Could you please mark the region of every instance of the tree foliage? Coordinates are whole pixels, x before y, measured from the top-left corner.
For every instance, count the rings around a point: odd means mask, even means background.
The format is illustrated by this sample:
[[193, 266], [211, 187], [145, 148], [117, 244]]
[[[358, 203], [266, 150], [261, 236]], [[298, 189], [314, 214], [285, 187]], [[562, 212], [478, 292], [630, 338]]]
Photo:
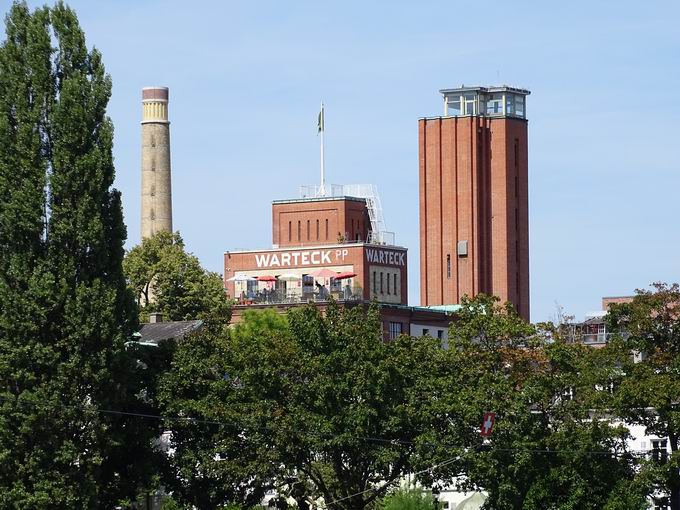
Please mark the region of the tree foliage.
[[61, 3], [30, 12], [24, 3], [14, 3], [6, 18], [6, 39], [0, 48], [0, 304], [0, 508], [91, 508], [111, 507], [120, 500], [134, 498], [145, 479], [152, 429], [149, 424], [102, 412], [97, 409], [144, 410], [146, 406], [134, 396], [143, 385], [131, 356], [123, 348], [136, 326], [134, 303], [126, 289], [122, 270], [124, 227], [119, 193], [111, 188], [114, 178], [112, 150], [113, 127], [106, 113], [112, 82], [105, 72], [99, 52], [88, 49], [74, 12]]
[[140, 310], [140, 319], [146, 321], [150, 312], [162, 312], [167, 320], [210, 319], [214, 321], [229, 322], [230, 310], [220, 275], [203, 269], [197, 257], [186, 252], [184, 243], [179, 233], [160, 232], [150, 238], [144, 239], [141, 244], [133, 248], [126, 256], [124, 262], [124, 269], [128, 284], [135, 294]]
[[[189, 352], [177, 358], [166, 381], [165, 405], [174, 412], [231, 424], [207, 429], [184, 423], [172, 424], [172, 444], [176, 449], [173, 464], [190, 466], [202, 481], [207, 479], [206, 470], [214, 474], [223, 492], [204, 507], [235, 501], [250, 503], [249, 495], [258, 493], [251, 485], [249, 493], [237, 493], [239, 474], [253, 482], [267, 475], [281, 491], [296, 499], [301, 509], [320, 496], [330, 508], [363, 508], [373, 503], [389, 488], [383, 484], [399, 480], [409, 469], [417, 435], [428, 427], [418, 409], [418, 402], [428, 396], [423, 394], [429, 359], [441, 353], [435, 341], [402, 337], [388, 343], [383, 342], [378, 307], [343, 309], [332, 303], [323, 316], [314, 306], [291, 310], [285, 319], [271, 311], [246, 313], [243, 322], [231, 330], [228, 338], [203, 334], [179, 348]], [[179, 475], [183, 500], [196, 505], [198, 496], [209, 492], [186, 473]], [[276, 473], [261, 469], [267, 465], [276, 467]], [[197, 452], [205, 452], [201, 461], [192, 456]], [[201, 351], [202, 342], [209, 342], [210, 349]], [[209, 438], [203, 446], [196, 446], [205, 436]]]
[[[615, 494], [630, 488], [628, 484], [634, 477], [633, 465], [626, 451], [627, 431], [591, 414], [593, 403], [602, 396], [595, 388], [612, 377], [613, 365], [602, 359], [603, 354], [584, 346], [548, 341], [546, 336], [518, 316], [509, 304], [500, 306], [496, 298], [479, 296], [472, 300], [464, 299], [460, 311], [455, 315], [449, 333], [449, 348], [444, 365], [437, 370], [436, 395], [428, 412], [447, 415], [445, 427], [431, 432], [432, 457], [423, 456], [431, 464], [455, 460], [432, 473], [421, 476], [424, 483], [457, 483], [460, 488], [482, 490], [488, 493], [486, 509], [603, 508]], [[492, 436], [484, 441], [479, 432], [484, 412], [496, 412], [496, 421]]]
[[[621, 371], [624, 375], [617, 386], [615, 406], [618, 415], [628, 423], [645, 427], [646, 435], [666, 439], [672, 453], [666, 461], [648, 463], [646, 467], [652, 486], [670, 496], [670, 506], [672, 510], [680, 510], [680, 393], [680, 285], [657, 283], [652, 285], [652, 290], [638, 290], [632, 302], [609, 305], [609, 330], [617, 332], [618, 338], [611, 347], [620, 349]], [[635, 352], [642, 356], [640, 362], [635, 362], [629, 352]]]

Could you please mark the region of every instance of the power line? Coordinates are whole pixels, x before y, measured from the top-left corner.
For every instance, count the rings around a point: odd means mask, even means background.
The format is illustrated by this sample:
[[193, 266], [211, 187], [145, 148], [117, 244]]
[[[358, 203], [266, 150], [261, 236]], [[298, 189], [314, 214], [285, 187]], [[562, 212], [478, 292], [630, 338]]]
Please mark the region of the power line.
[[[227, 427], [240, 430], [245, 429], [268, 432], [272, 429], [265, 427], [249, 426], [242, 423], [212, 420], [191, 417], [175, 416], [166, 416], [143, 413], [98, 408], [91, 406], [83, 406], [60, 404], [51, 404], [22, 401], [0, 396], [0, 401], [49, 409], [57, 408], [86, 411], [104, 414], [128, 417], [150, 419], [167, 422], [184, 422]], [[472, 449], [491, 452], [519, 452], [541, 454], [558, 454], [565, 453], [614, 456], [618, 457], [634, 454], [647, 454], [650, 450], [627, 450], [623, 452], [574, 449], [561, 449], [501, 448], [491, 447], [484, 449], [485, 445], [481, 444]], [[383, 438], [367, 436], [351, 436], [348, 438], [370, 442], [388, 444], [394, 446], [427, 446], [441, 448], [455, 448], [463, 450], [467, 447], [448, 443], [440, 443]], [[311, 431], [306, 432], [321, 439], [335, 439], [340, 438], [342, 434], [327, 434]], [[445, 463], [426, 469], [424, 472], [441, 466]]]
[[[328, 503], [324, 503], [324, 506], [329, 506], [340, 502], [349, 499], [371, 492], [378, 492], [391, 485], [401, 480], [399, 478], [394, 480], [385, 482], [381, 486], [367, 489], [338, 499], [332, 501]], [[452, 463], [459, 459], [459, 457], [455, 457], [414, 473], [410, 473], [410, 476], [417, 476], [421, 474], [425, 473]]]

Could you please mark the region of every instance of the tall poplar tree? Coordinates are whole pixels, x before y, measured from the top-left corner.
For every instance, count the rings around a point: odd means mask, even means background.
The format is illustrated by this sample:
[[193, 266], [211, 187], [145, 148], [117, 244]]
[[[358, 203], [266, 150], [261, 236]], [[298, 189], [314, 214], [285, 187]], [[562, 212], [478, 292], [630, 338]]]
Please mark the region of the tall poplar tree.
[[6, 18], [6, 39], [0, 48], [0, 305], [0, 508], [111, 508], [122, 499], [135, 497], [149, 456], [147, 450], [155, 431], [142, 419], [103, 411], [145, 411], [144, 405], [135, 395], [142, 390], [140, 375], [125, 345], [135, 328], [136, 313], [122, 273], [123, 243], [126, 235], [119, 192], [113, 189], [112, 124], [105, 111], [111, 92], [111, 79], [105, 72], [99, 52], [88, 50], [75, 13], [62, 3], [30, 11], [25, 3], [14, 3]]

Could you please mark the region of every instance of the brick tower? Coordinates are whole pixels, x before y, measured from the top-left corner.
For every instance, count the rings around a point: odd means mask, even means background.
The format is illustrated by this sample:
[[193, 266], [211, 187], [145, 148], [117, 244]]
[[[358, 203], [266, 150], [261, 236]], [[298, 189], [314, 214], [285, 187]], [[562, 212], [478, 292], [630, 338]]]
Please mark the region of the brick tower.
[[147, 87], [142, 90], [143, 113], [142, 126], [142, 160], [141, 164], [142, 176], [141, 227], [141, 239], [148, 238], [160, 231], [172, 231], [171, 167], [170, 156], [170, 139], [168, 115], [168, 107], [169, 91], [167, 87]]
[[419, 119], [419, 148], [421, 305], [457, 304], [463, 295], [492, 294], [513, 303], [522, 317], [529, 319], [528, 171], [526, 101], [529, 90], [504, 87], [465, 87], [441, 90], [444, 100], [444, 116]]

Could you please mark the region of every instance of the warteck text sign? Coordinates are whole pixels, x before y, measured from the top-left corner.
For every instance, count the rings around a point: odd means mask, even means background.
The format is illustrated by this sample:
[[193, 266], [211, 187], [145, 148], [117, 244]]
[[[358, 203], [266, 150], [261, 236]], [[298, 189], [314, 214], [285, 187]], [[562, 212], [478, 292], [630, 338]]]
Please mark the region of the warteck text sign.
[[257, 268], [284, 267], [291, 267], [330, 264], [343, 262], [348, 253], [348, 249], [339, 249], [335, 250], [314, 250], [255, 254]]
[[406, 252], [398, 252], [390, 250], [376, 249], [366, 249], [366, 255], [368, 262], [378, 264], [384, 264], [400, 266], [405, 266], [406, 264], [405, 258]]
[[[259, 254], [255, 254], [255, 259], [257, 268], [274, 268], [344, 264], [349, 254], [349, 249], [334, 249], [322, 250], [307, 250], [263, 253]], [[400, 266], [406, 266], [406, 253], [397, 251], [380, 249], [366, 249], [366, 258], [370, 263]]]

